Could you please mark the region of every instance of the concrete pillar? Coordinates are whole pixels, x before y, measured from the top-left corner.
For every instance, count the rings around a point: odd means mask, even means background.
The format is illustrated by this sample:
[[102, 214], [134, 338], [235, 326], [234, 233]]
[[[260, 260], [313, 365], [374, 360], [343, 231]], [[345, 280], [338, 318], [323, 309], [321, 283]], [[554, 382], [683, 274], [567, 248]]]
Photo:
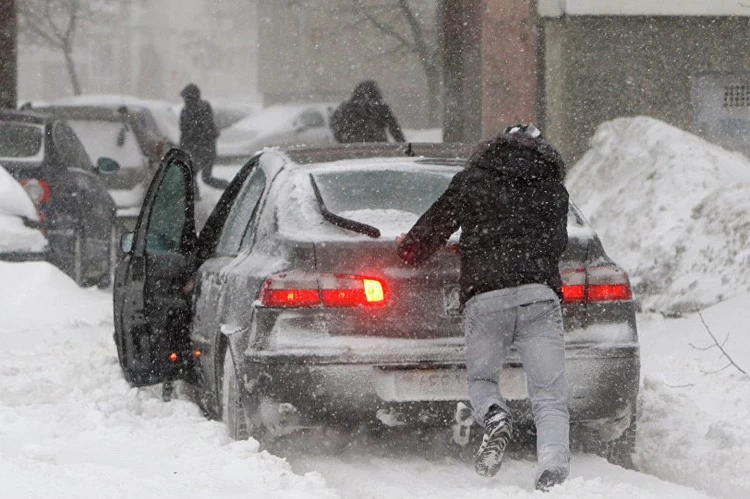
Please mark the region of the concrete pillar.
[[537, 54], [538, 50], [536, 0], [443, 0], [441, 4], [443, 18], [442, 41], [444, 73], [444, 138], [446, 142], [459, 141], [472, 142], [494, 135], [509, 125], [520, 122], [537, 122], [542, 116], [538, 109], [543, 106], [543, 93], [538, 82]]
[[485, 7], [482, 17], [483, 25], [481, 43], [482, 65], [482, 135], [486, 137], [496, 134], [507, 126], [518, 122], [537, 122], [537, 56], [536, 11], [534, 0], [484, 0]]
[[481, 137], [481, 41], [482, 23], [480, 17], [482, 0], [442, 0], [440, 5], [441, 11], [441, 37], [443, 61], [443, 93], [444, 97], [443, 120], [443, 134], [445, 142], [473, 141]]
[[0, 108], [15, 108], [17, 104], [17, 51], [16, 42], [17, 34], [15, 0], [0, 0]]

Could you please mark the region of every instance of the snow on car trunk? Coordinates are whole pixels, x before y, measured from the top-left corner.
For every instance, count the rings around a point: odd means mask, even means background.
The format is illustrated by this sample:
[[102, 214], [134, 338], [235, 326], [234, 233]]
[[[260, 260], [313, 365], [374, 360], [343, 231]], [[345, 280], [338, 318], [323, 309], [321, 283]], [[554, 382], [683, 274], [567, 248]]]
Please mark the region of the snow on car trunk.
[[676, 313], [699, 309], [745, 290], [750, 286], [750, 247], [746, 243], [750, 235], [750, 160], [741, 154], [727, 151], [686, 132], [651, 118], [639, 117], [618, 119], [601, 124], [591, 142], [591, 148], [569, 173], [567, 183], [572, 198], [590, 220], [611, 256], [629, 271], [635, 292], [645, 309]]
[[222, 423], [206, 420], [196, 405], [185, 400], [161, 401], [159, 388], [131, 389], [123, 379], [114, 350], [111, 295], [100, 290], [81, 289], [60, 271], [46, 263], [0, 263], [0, 337], [6, 350], [0, 369], [0, 474], [3, 479], [2, 498], [52, 497], [297, 497], [302, 498], [335, 497], [318, 473], [295, 475], [285, 461], [259, 450], [257, 441], [231, 442]]

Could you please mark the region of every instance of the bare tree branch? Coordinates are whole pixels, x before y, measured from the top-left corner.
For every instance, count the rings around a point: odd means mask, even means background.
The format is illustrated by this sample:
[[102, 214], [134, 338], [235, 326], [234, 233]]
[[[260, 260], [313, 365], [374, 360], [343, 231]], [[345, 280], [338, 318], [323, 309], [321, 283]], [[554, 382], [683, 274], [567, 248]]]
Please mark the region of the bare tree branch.
[[747, 372], [737, 365], [733, 359], [729, 355], [724, 348], [724, 344], [726, 343], [726, 338], [724, 343], [720, 344], [708, 325], [707, 324], [701, 312], [699, 310], [698, 314], [701, 321], [704, 327], [714, 342], [714, 345], [710, 346], [716, 346], [722, 352], [722, 356], [726, 358], [730, 363], [730, 364], [719, 370], [711, 373], [712, 374], [720, 372], [731, 366], [733, 366], [739, 371], [743, 374], [747, 375]]
[[386, 34], [394, 38], [404, 46], [408, 47], [411, 50], [416, 51], [416, 46], [410, 42], [400, 33], [393, 27], [377, 19], [367, 8], [363, 6], [361, 0], [354, 0], [354, 6], [357, 11], [364, 16], [376, 28]]
[[730, 367], [732, 367], [732, 365], [731, 363], [724, 366], [724, 367], [717, 370], [711, 371], [707, 371], [704, 373], [709, 374], [717, 374], [721, 372], [722, 372]]
[[685, 388], [691, 388], [695, 386], [693, 383], [689, 383], [680, 385], [672, 385], [668, 383], [664, 382], [664, 385], [670, 388], [678, 389]]

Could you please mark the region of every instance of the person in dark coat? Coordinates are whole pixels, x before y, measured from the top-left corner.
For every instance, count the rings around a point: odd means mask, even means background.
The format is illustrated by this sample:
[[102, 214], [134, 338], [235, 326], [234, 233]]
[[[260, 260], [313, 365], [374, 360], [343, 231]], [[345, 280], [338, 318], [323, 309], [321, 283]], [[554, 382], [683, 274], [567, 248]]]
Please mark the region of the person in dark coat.
[[[189, 153], [193, 161], [196, 177], [200, 173], [204, 183], [214, 188], [223, 189], [229, 184], [225, 181], [212, 176], [212, 169], [217, 154], [216, 141], [219, 135], [214, 119], [213, 112], [210, 104], [201, 98], [200, 90], [197, 85], [190, 83], [180, 92], [185, 103], [180, 115], [180, 147]], [[196, 183], [196, 198], [199, 196]]]
[[387, 131], [396, 142], [405, 142], [405, 137], [398, 123], [389, 106], [385, 103], [377, 84], [374, 80], [366, 80], [356, 86], [350, 99], [342, 103], [333, 113], [331, 119], [331, 126], [334, 136], [338, 142], [345, 143], [370, 142], [388, 142]]
[[409, 233], [398, 237], [398, 254], [407, 263], [418, 265], [443, 245], [456, 230], [461, 229], [460, 244], [461, 255], [460, 298], [463, 311], [469, 396], [477, 423], [484, 427], [484, 437], [475, 458], [475, 469], [482, 476], [493, 476], [499, 470], [505, 448], [511, 436], [512, 419], [498, 382], [508, 347], [513, 344], [519, 352], [527, 379], [527, 386], [537, 429], [537, 488], [543, 490], [562, 482], [569, 473], [569, 428], [564, 367], [564, 344], [560, 302], [562, 297], [559, 261], [567, 243], [567, 218], [569, 197], [563, 183], [565, 167], [561, 156], [533, 125], [515, 125], [491, 140], [480, 143], [470, 158], [467, 168], [455, 175], [446, 191], [420, 218]]

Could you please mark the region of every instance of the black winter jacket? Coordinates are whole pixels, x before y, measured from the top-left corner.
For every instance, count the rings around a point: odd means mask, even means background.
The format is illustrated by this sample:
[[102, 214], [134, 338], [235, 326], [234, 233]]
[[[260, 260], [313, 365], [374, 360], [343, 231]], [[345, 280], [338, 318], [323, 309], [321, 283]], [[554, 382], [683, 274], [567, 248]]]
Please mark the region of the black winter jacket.
[[469, 160], [467, 168], [456, 175], [445, 192], [418, 221], [398, 247], [399, 256], [408, 263], [418, 265], [446, 242], [460, 226], [461, 271], [460, 284], [462, 305], [474, 295], [498, 289], [536, 283], [547, 284], [561, 296], [561, 282], [558, 265], [560, 257], [567, 243], [567, 217], [569, 196], [563, 184], [564, 164], [558, 152], [543, 139], [533, 139], [519, 134], [503, 135], [480, 145]]
[[200, 99], [191, 99], [186, 104], [181, 111], [180, 120], [180, 145], [196, 159], [213, 159], [216, 154], [216, 140], [219, 135], [218, 131], [215, 125], [213, 113], [211, 106], [207, 101]]
[[345, 143], [372, 142], [388, 142], [386, 130], [388, 130], [396, 142], [405, 142], [405, 137], [390, 107], [385, 103], [360, 100], [350, 100], [342, 103], [334, 112], [331, 118], [331, 126], [334, 136], [338, 142]]

